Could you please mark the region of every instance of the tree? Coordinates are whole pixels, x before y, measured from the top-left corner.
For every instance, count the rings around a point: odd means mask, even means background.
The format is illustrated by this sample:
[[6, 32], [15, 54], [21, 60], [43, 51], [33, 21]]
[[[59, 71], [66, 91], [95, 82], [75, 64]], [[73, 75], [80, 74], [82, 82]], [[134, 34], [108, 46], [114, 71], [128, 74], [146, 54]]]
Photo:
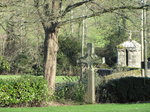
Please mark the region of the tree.
[[83, 5], [84, 4], [89, 2], [93, 0], [88, 0], [77, 2], [72, 5], [68, 5], [65, 9], [66, 10], [62, 11], [62, 6], [63, 0], [46, 0], [44, 1], [44, 5], [42, 7], [42, 11], [44, 12], [41, 12], [40, 1], [38, 0], [34, 0], [34, 5], [37, 10], [37, 12], [39, 16], [45, 32], [44, 50], [44, 77], [47, 79], [48, 83], [49, 90], [54, 90], [55, 88], [55, 84], [56, 68], [57, 60], [58, 42], [58, 35], [59, 27], [63, 24], [67, 23], [70, 20], [65, 20], [63, 21], [61, 20], [66, 17], [64, 16], [72, 10], [78, 7]]
[[[48, 82], [48, 87], [50, 91], [53, 91], [55, 88], [55, 82], [56, 70], [57, 60], [58, 42], [58, 38], [59, 28], [69, 22], [73, 22], [84, 19], [90, 18], [95, 16], [99, 16], [102, 14], [107, 13], [111, 13], [117, 10], [124, 9], [128, 9], [132, 10], [137, 9], [141, 9], [146, 6], [147, 7], [150, 5], [141, 6], [137, 4], [133, 5], [134, 4], [129, 5], [128, 3], [126, 6], [126, 4], [119, 2], [122, 4], [118, 6], [115, 5], [113, 6], [110, 5], [108, 8], [107, 3], [106, 4], [107, 7], [101, 7], [100, 2], [105, 2], [102, 0], [98, 2], [95, 2], [95, 0], [75, 0], [73, 4], [72, 5], [71, 1], [61, 0], [34, 0], [34, 6], [36, 9], [43, 27], [45, 33], [44, 50], [44, 76]], [[67, 14], [73, 10], [77, 9], [79, 7], [84, 6], [82, 5], [86, 4], [85, 6], [89, 7], [87, 8], [89, 9], [87, 14], [83, 16], [79, 16], [75, 17], [72, 19], [67, 19]]]

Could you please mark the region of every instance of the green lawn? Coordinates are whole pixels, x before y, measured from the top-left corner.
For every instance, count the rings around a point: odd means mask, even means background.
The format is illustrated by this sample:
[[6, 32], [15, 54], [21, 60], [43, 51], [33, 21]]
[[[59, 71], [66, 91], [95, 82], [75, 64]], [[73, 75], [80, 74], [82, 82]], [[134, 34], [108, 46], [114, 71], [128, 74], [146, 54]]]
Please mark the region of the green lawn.
[[104, 104], [88, 105], [72, 106], [58, 106], [44, 107], [40, 107], [24, 108], [0, 108], [0, 112], [150, 112], [150, 103], [146, 103], [148, 104]]
[[[64, 82], [71, 81], [73, 82], [78, 80], [78, 77], [76, 76], [56, 76], [56, 83]], [[0, 75], [0, 79], [13, 79], [21, 77], [21, 75]], [[41, 77], [43, 76], [39, 76], [37, 77]]]
[[21, 77], [21, 75], [0, 75], [0, 79], [9, 79], [13, 78], [13, 79]]

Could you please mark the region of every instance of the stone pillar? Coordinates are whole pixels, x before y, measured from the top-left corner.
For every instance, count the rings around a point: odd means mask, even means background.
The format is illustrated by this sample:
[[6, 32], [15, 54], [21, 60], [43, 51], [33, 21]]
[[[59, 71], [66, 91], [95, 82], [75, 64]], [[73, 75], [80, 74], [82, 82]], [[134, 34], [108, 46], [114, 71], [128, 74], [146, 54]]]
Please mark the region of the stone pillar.
[[86, 97], [85, 101], [88, 103], [93, 103], [91, 104], [95, 103], [95, 81], [94, 68], [89, 69], [87, 71], [88, 79], [87, 90]]

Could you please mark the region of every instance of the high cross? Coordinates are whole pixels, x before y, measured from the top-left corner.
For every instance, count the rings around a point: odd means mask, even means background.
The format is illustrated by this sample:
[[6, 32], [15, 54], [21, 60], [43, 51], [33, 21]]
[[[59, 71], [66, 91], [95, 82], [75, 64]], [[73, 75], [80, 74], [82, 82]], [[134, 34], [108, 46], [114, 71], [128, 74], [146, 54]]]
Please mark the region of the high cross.
[[85, 97], [85, 101], [88, 103], [95, 103], [95, 76], [93, 64], [96, 63], [98, 63], [99, 62], [94, 53], [94, 45], [92, 43], [88, 43], [87, 46], [87, 52], [85, 56], [80, 58], [79, 63], [84, 64], [88, 67], [86, 70], [86, 74], [88, 79], [87, 82], [87, 92]]
[[88, 68], [92, 68], [94, 63], [99, 63], [97, 61], [99, 60], [97, 59], [95, 54], [94, 53], [94, 45], [92, 43], [88, 43], [87, 46], [87, 52], [85, 56], [80, 58], [80, 62], [78, 63], [85, 64]]

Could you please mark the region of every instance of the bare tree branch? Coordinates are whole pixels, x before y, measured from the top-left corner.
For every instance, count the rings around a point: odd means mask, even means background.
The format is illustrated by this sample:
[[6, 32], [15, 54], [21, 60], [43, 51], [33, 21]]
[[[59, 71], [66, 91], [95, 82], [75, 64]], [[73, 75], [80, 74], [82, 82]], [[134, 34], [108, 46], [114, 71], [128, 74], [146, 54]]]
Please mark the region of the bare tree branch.
[[7, 5], [5, 4], [0, 3], [0, 7], [7, 7]]
[[61, 17], [65, 16], [67, 13], [76, 8], [83, 5], [84, 4], [88, 3], [89, 2], [94, 1], [92, 0], [83, 0], [85, 1], [78, 2], [74, 4], [70, 5], [68, 5], [61, 15]]
[[6, 29], [0, 22], [0, 25], [5, 32], [6, 30]]
[[93, 17], [99, 16], [105, 13], [111, 13], [117, 10], [121, 10], [122, 8], [122, 10], [126, 9], [131, 10], [141, 9], [150, 7], [150, 4], [145, 4], [147, 5], [139, 6], [126, 6], [114, 7], [106, 9], [103, 9], [97, 12], [95, 12], [92, 14], [83, 16], [76, 18], [70, 19], [72, 20], [69, 19], [64, 21], [60, 21], [59, 24], [59, 26], [61, 26], [68, 23], [69, 22], [75, 22], [79, 20], [87, 19]]
[[39, 9], [39, 0], [34, 0], [34, 6], [37, 10], [38, 15], [40, 19], [40, 23], [41, 22], [43, 27], [45, 28], [45, 24], [44, 23], [45, 21], [42, 15], [42, 14]]

